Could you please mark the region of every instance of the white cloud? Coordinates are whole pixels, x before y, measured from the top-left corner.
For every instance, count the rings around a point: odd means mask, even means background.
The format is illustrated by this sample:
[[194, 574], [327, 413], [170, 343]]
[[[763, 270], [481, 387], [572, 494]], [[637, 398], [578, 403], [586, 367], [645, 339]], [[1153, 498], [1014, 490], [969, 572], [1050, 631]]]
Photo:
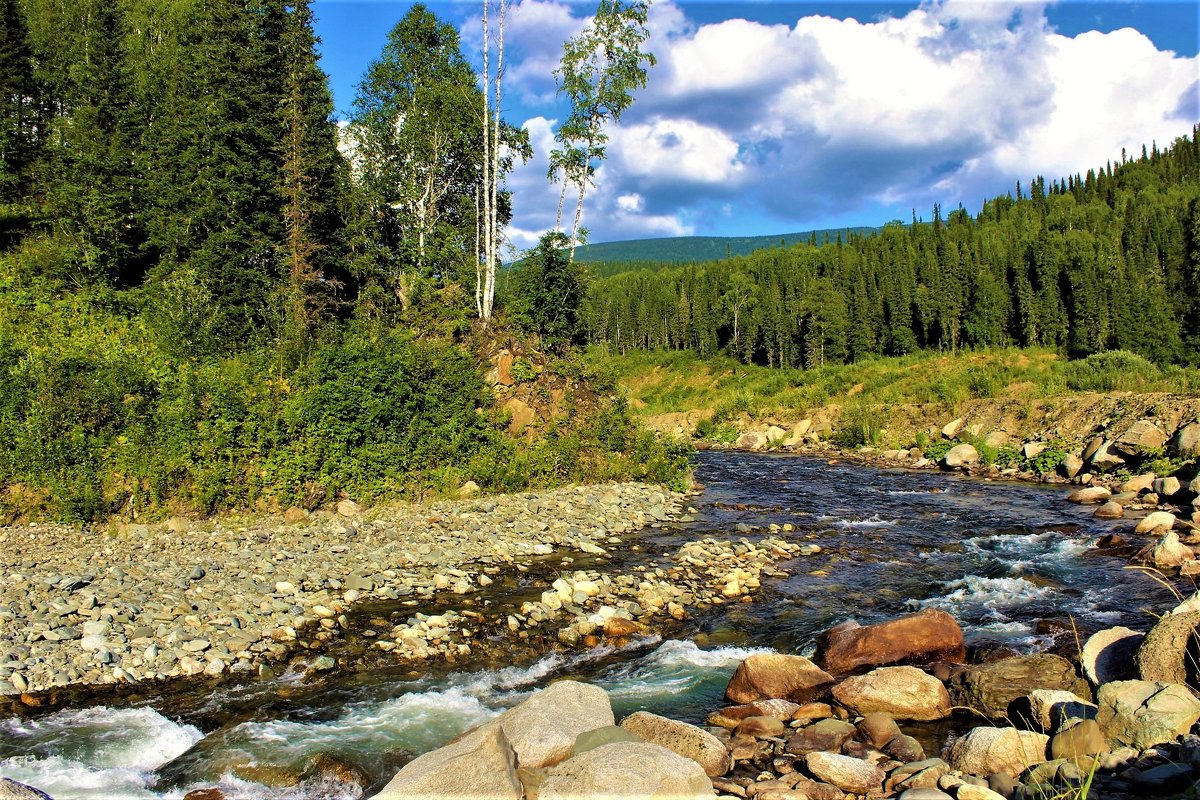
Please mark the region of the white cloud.
[[[1067, 37], [1056, 33], [1045, 20], [1044, 3], [1015, 0], [933, 0], [901, 17], [864, 21], [813, 16], [780, 26], [735, 19], [707, 25], [692, 24], [679, 6], [669, 1], [652, 6], [650, 47], [660, 61], [644, 91], [619, 125], [609, 130], [608, 160], [598, 173], [584, 212], [595, 241], [667, 232], [688, 232], [708, 220], [720, 221], [731, 204], [744, 216], [748, 207], [800, 228], [881, 204], [927, 210], [932, 202], [975, 202], [1040, 173], [1049, 178], [1088, 170], [1154, 139], [1162, 146], [1191, 130], [1196, 114], [1200, 60], [1158, 50], [1143, 34], [1129, 29]], [[509, 76], [524, 95], [548, 100], [554, 91], [550, 74], [564, 39], [578, 29], [586, 9], [543, 0], [524, 0], [513, 13], [511, 35], [521, 38], [524, 57]], [[520, 235], [552, 226], [558, 194], [544, 180], [552, 129], [548, 114], [530, 121], [539, 158], [513, 176]]]

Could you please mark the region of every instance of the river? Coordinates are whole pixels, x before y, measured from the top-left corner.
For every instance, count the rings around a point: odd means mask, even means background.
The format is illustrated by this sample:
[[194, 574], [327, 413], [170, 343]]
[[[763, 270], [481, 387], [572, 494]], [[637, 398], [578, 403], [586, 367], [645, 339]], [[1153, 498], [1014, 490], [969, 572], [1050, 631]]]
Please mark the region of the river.
[[810, 653], [816, 633], [851, 617], [865, 624], [924, 608], [944, 609], [962, 622], [969, 647], [978, 652], [1000, 649], [1076, 651], [1076, 638], [1115, 624], [1144, 629], [1173, 599], [1167, 589], [1118, 558], [1097, 554], [1090, 546], [1103, 533], [1129, 531], [1130, 523], [1093, 520], [1089, 508], [1068, 505], [1063, 488], [983, 481], [932, 473], [890, 470], [790, 456], [708, 452], [697, 455], [696, 475], [705, 490], [691, 500], [696, 512], [686, 520], [626, 537], [641, 550], [623, 549], [612, 568], [648, 560], [702, 536], [758, 538], [770, 524], [796, 526], [784, 535], [822, 546], [821, 554], [781, 565], [790, 575], [767, 582], [755, 603], [724, 606], [720, 612], [696, 617], [676, 639], [638, 639], [620, 653], [604, 648], [582, 654], [549, 654], [500, 668], [435, 669], [422, 674], [389, 668], [339, 674], [308, 684], [300, 673], [202, 692], [147, 693], [86, 707], [0, 720], [0, 775], [37, 786], [57, 798], [182, 798], [189, 789], [218, 786], [227, 798], [356, 798], [358, 789], [314, 776], [299, 787], [285, 785], [318, 757], [367, 766], [367, 781], [389, 774], [410, 755], [424, 752], [519, 701], [553, 679], [571, 675], [608, 689], [618, 718], [640, 708], [695, 723], [720, 706], [725, 682], [740, 659], [757, 650]]

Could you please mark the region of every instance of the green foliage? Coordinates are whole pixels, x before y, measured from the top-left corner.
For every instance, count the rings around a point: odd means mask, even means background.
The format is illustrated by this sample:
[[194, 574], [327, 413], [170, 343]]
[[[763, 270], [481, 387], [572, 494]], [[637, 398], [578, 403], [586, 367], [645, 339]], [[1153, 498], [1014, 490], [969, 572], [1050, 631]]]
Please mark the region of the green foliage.
[[877, 447], [881, 440], [881, 416], [877, 409], [865, 404], [851, 405], [844, 409], [836, 432], [832, 440], [841, 447], [856, 448], [864, 446]]
[[509, 282], [505, 308], [509, 319], [527, 332], [538, 335], [549, 347], [561, 351], [578, 338], [581, 333], [579, 310], [586, 288], [586, 273], [581, 266], [572, 262], [562, 248], [566, 243], [566, 237], [560, 233], [550, 232], [542, 236], [537, 248], [514, 270]]
[[713, 417], [705, 417], [698, 421], [694, 433], [694, 438], [717, 444], [730, 445], [736, 442], [739, 435], [738, 429], [735, 425], [728, 423], [719, 424]]
[[1023, 456], [1019, 448], [1009, 445], [1002, 445], [997, 448], [995, 457], [992, 463], [1001, 468], [1019, 467], [1023, 460]]
[[1051, 443], [1048, 447], [1035, 457], [1024, 462], [1024, 467], [1037, 474], [1054, 471], [1067, 455], [1062, 443]]
[[932, 461], [938, 461], [942, 458], [958, 443], [954, 441], [945, 439], [940, 439], [930, 442], [921, 449], [924, 456]]
[[1161, 375], [1159, 369], [1145, 358], [1137, 354], [1122, 350], [1115, 350], [1091, 355], [1080, 361], [1072, 361], [1067, 368], [1066, 380], [1068, 388], [1077, 391], [1109, 392], [1114, 391], [1144, 391], [1146, 386], [1157, 381]]
[[514, 360], [511, 370], [511, 376], [516, 383], [523, 383], [535, 380], [538, 374], [529, 358], [520, 357]]

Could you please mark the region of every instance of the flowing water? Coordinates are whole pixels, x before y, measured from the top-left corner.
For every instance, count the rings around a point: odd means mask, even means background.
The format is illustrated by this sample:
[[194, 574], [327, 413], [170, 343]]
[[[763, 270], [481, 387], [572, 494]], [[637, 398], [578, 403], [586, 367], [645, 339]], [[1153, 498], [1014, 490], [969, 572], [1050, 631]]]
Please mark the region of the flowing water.
[[555, 678], [575, 676], [608, 689], [618, 718], [641, 708], [695, 723], [719, 706], [727, 678], [740, 660], [755, 651], [810, 652], [817, 632], [850, 618], [866, 624], [923, 608], [944, 609], [962, 622], [969, 646], [977, 650], [1075, 650], [1075, 637], [1120, 623], [1142, 628], [1173, 599], [1164, 587], [1119, 559], [1090, 550], [1097, 536], [1131, 526], [1092, 520], [1088, 509], [1064, 503], [1064, 489], [978, 481], [937, 474], [889, 470], [796, 457], [702, 452], [695, 472], [705, 491], [691, 500], [698, 512], [687, 521], [629, 536], [643, 551], [623, 550], [609, 569], [626, 569], [701, 536], [758, 538], [771, 523], [796, 527], [781, 535], [821, 545], [822, 553], [781, 565], [790, 576], [766, 581], [757, 603], [732, 605], [697, 619], [679, 639], [640, 639], [619, 652], [604, 647], [584, 654], [552, 654], [500, 669], [434, 670], [422, 675], [388, 668], [338, 675], [307, 685], [300, 674], [199, 693], [150, 694], [104, 704], [0, 721], [0, 775], [35, 785], [57, 798], [181, 798], [189, 789], [217, 786], [230, 798], [357, 798], [358, 789], [316, 776], [294, 786], [305, 766], [321, 758], [368, 767], [363, 784], [393, 773], [396, 766], [511, 706]]

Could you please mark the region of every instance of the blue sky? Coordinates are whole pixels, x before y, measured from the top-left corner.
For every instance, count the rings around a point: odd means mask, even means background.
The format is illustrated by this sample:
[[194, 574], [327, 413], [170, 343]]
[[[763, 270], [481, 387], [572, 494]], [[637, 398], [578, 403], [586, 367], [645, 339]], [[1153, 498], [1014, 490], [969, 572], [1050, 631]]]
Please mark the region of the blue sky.
[[[943, 0], [921, 3], [835, 2], [697, 2], [657, 0], [652, 7], [650, 47], [659, 59], [648, 87], [610, 135], [609, 156], [586, 200], [584, 221], [595, 241], [678, 235], [755, 235], [882, 222], [928, 216], [933, 203], [976, 211], [981, 200], [1038, 174], [1053, 177], [1086, 170], [1155, 139], [1162, 146], [1200, 122], [1200, 4], [1193, 2], [1039, 2], [1035, 0]], [[508, 233], [515, 248], [528, 247], [552, 222], [558, 191], [544, 179], [554, 123], [562, 114], [551, 73], [565, 40], [582, 27], [595, 4], [552, 0], [512, 0], [507, 34], [505, 118], [530, 130], [536, 158], [511, 176], [515, 217]], [[388, 31], [412, 4], [390, 0], [316, 0], [317, 30], [339, 113], [351, 111], [357, 81], [381, 48]], [[460, 28], [468, 58], [479, 56], [478, 2], [427, 2], [434, 12]]]

